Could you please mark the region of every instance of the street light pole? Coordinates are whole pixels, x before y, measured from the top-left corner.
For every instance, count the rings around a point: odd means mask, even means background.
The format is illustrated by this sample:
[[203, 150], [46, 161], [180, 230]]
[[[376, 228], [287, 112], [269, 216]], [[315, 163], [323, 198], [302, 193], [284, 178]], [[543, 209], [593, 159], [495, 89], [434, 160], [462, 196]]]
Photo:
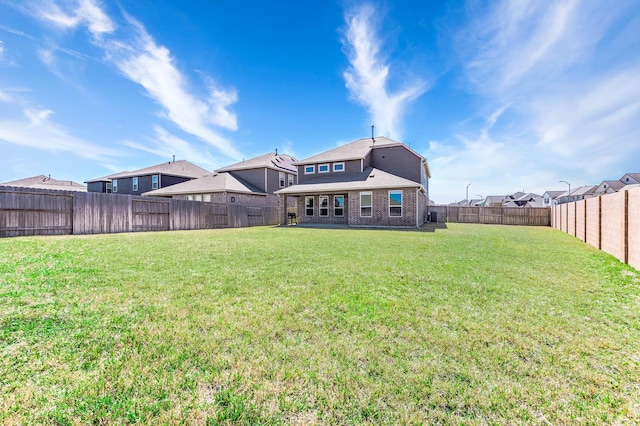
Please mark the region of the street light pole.
[[560, 183], [564, 183], [568, 185], [568, 202], [571, 202], [571, 184], [569, 182], [562, 180], [561, 179]]

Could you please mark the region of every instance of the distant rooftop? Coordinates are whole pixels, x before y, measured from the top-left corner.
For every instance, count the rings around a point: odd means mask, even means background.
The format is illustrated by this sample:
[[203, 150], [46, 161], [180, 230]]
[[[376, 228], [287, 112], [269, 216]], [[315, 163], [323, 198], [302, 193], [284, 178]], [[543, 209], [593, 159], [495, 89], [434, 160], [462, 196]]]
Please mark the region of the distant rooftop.
[[192, 178], [198, 178], [212, 173], [186, 160], [179, 160], [162, 163], [152, 166], [132, 171], [125, 171], [86, 181], [87, 183], [96, 182], [101, 182], [105, 181], [109, 182], [115, 179], [158, 174]]
[[297, 168], [292, 164], [297, 160], [292, 156], [285, 154], [268, 153], [263, 155], [217, 169], [216, 172], [229, 172], [248, 169], [263, 168], [285, 171], [297, 174]]
[[7, 186], [27, 188], [43, 189], [58, 190], [73, 191], [86, 192], [86, 186], [79, 183], [68, 180], [62, 180], [54, 179], [49, 176], [41, 175], [8, 182], [0, 183], [0, 186]]

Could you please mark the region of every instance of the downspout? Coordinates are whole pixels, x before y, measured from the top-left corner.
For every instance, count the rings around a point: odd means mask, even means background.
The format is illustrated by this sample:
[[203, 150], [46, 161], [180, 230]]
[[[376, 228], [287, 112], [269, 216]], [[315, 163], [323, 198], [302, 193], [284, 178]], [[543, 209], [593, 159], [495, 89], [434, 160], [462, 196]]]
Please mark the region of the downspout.
[[420, 227], [420, 223], [418, 222], [420, 221], [419, 216], [419, 188], [417, 188], [416, 191], [416, 196], [415, 200], [416, 208], [416, 228], [418, 228]]
[[268, 193], [268, 180], [267, 169], [265, 166], [264, 173], [264, 181], [265, 179], [264, 192], [267, 193]]

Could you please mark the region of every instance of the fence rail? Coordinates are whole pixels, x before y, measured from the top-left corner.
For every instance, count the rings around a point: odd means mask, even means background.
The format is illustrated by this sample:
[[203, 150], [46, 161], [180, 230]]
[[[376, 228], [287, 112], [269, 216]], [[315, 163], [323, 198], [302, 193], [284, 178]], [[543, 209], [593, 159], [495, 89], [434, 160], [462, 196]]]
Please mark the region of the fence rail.
[[429, 210], [436, 213], [438, 222], [478, 223], [485, 224], [521, 225], [532, 226], [550, 226], [551, 222], [550, 212], [550, 208], [525, 208], [509, 207], [445, 206], [430, 206]]
[[178, 230], [207, 229], [271, 225], [279, 224], [278, 206], [248, 206], [232, 204], [215, 204], [196, 201], [145, 197], [128, 195], [62, 191], [9, 187], [0, 187], [0, 237], [41, 235], [91, 234]]
[[552, 207], [552, 227], [574, 236], [587, 243], [612, 255], [640, 271], [640, 188], [633, 188], [602, 196], [558, 205]]

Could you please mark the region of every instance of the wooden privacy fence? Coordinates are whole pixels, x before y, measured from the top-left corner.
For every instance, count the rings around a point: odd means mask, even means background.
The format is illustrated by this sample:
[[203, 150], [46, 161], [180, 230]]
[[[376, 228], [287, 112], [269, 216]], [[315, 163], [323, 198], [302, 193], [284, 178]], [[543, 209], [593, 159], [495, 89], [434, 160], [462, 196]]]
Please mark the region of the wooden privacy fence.
[[640, 188], [637, 187], [598, 197], [552, 206], [552, 227], [574, 236], [587, 243], [612, 255], [640, 271]]
[[542, 208], [494, 207], [458, 206], [430, 206], [428, 211], [436, 213], [438, 222], [478, 223], [483, 224], [524, 225], [534, 226], [550, 226], [550, 210], [548, 207]]
[[91, 234], [129, 232], [230, 228], [265, 225], [277, 225], [279, 221], [278, 206], [262, 206], [256, 207], [232, 204], [215, 204], [203, 202], [116, 194], [58, 191], [0, 186], [0, 237], [40, 235]]

